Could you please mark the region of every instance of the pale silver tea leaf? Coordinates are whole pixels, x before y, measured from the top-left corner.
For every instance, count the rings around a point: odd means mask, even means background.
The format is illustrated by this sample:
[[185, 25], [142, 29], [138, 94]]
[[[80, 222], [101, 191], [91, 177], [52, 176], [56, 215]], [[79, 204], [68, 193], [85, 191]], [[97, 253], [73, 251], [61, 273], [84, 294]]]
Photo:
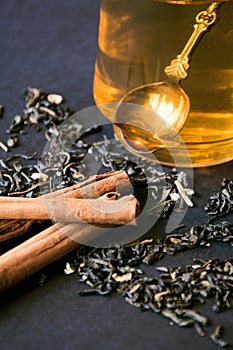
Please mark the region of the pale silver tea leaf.
[[66, 268], [64, 270], [65, 274], [69, 275], [70, 274], [74, 273], [75, 271], [76, 270], [72, 267], [71, 266], [67, 261], [66, 266]]

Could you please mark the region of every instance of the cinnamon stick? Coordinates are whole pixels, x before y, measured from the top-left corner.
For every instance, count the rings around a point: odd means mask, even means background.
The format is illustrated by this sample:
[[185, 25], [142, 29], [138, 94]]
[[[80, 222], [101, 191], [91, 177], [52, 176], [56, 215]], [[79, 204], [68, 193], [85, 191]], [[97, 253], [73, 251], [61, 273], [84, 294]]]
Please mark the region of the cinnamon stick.
[[[77, 184], [59, 190], [52, 193], [50, 193], [40, 196], [47, 200], [49, 198], [57, 198], [62, 196], [66, 198], [97, 198], [108, 192], [114, 191], [118, 191], [122, 193], [128, 193], [131, 188], [130, 182], [127, 175], [125, 171], [121, 170], [117, 171], [112, 171], [102, 174], [95, 175], [91, 176], [86, 180]], [[7, 221], [1, 220], [0, 223], [0, 242], [17, 236], [22, 234], [27, 231], [32, 224], [33, 220], [27, 221], [24, 219], [17, 219], [4, 219]], [[10, 212], [11, 210], [10, 205], [6, 210]], [[10, 193], [9, 198], [15, 194]], [[1, 207], [0, 208], [0, 214], [1, 212]]]
[[[84, 224], [69, 224], [65, 225], [61, 223], [54, 225], [29, 239], [1, 256], [0, 257], [0, 294], [6, 290], [35, 272], [64, 256], [79, 246], [77, 242], [78, 239], [82, 240], [84, 236], [86, 241], [93, 239], [98, 233], [99, 228]], [[103, 232], [103, 228], [101, 228], [101, 233]]]
[[95, 199], [78, 199], [68, 198], [64, 199], [59, 197], [54, 199], [49, 198], [45, 199], [40, 197], [34, 198], [6, 197], [0, 197], [0, 219], [23, 219], [46, 220], [50, 219], [61, 222], [79, 222], [81, 221], [92, 224], [123, 225], [134, 221], [137, 215], [139, 206], [138, 202], [132, 194], [128, 196], [125, 196], [118, 200], [111, 200], [103, 198]]
[[34, 221], [35, 220], [31, 220], [7, 219], [3, 219], [1, 220], [0, 221], [0, 242], [2, 242], [21, 235], [28, 231], [32, 225]]
[[[61, 195], [67, 198], [98, 198], [104, 194], [108, 192], [117, 191], [121, 192], [123, 195], [129, 193], [131, 186], [127, 173], [123, 170], [113, 171], [101, 174], [93, 175], [84, 181], [74, 185], [66, 187], [62, 189], [43, 195], [43, 198], [56, 198]], [[12, 193], [11, 196], [15, 196]]]

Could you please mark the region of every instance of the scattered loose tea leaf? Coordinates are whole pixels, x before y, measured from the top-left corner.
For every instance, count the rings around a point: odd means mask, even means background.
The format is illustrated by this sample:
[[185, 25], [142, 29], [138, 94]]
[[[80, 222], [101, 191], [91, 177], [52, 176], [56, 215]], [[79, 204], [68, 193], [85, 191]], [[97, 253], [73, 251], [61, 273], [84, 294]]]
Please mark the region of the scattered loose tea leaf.
[[73, 274], [75, 272], [75, 268], [71, 266], [72, 265], [68, 262], [67, 261], [66, 266], [64, 270], [65, 274], [70, 275], [68, 274]]
[[61, 95], [57, 94], [49, 94], [47, 97], [48, 102], [50, 102], [50, 103], [58, 105], [62, 103], [63, 101], [63, 97]]
[[177, 314], [168, 309], [163, 309], [162, 311], [162, 315], [169, 319], [177, 325], [181, 327], [192, 326], [194, 325], [194, 320], [192, 319], [187, 319], [177, 316]]
[[206, 332], [204, 328], [200, 323], [196, 322], [194, 323], [194, 327], [198, 335], [202, 337], [206, 336]]
[[6, 146], [4, 142], [0, 141], [0, 147], [6, 152], [10, 151], [9, 150], [7, 146]]
[[223, 329], [223, 327], [219, 325], [215, 328], [214, 332], [210, 334], [210, 338], [213, 342], [216, 345], [220, 347], [225, 348], [229, 346], [229, 343], [220, 337], [222, 337]]
[[228, 180], [224, 178], [221, 185], [221, 190], [217, 193], [210, 196], [208, 201], [204, 208], [209, 215], [218, 215], [216, 216], [227, 214], [233, 211], [233, 182], [232, 180]]
[[40, 278], [38, 282], [39, 286], [42, 287], [46, 284], [47, 280], [46, 275], [43, 273], [42, 273]]

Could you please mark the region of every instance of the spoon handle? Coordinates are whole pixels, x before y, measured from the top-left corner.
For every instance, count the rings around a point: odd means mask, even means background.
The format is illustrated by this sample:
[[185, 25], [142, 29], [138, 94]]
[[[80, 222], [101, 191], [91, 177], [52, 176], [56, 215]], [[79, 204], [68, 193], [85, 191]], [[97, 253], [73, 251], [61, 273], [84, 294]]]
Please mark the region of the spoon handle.
[[166, 75], [174, 81], [178, 83], [181, 79], [185, 79], [188, 75], [188, 70], [190, 66], [189, 62], [191, 58], [192, 53], [205, 32], [216, 22], [217, 16], [216, 9], [224, 3], [213, 2], [207, 9], [198, 13], [195, 20], [194, 29], [182, 52], [176, 58], [172, 60], [169, 66], [165, 67], [164, 71]]

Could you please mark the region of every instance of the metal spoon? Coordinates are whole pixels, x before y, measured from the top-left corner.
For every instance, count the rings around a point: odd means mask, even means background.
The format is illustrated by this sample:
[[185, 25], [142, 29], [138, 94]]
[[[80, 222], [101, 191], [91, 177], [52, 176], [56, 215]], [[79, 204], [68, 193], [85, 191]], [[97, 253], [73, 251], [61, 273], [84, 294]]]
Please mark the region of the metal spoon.
[[181, 131], [187, 119], [190, 108], [189, 98], [180, 85], [180, 80], [187, 78], [188, 74], [189, 64], [193, 51], [205, 32], [214, 24], [217, 18], [216, 10], [220, 6], [220, 2], [213, 2], [207, 9], [198, 13], [195, 19], [194, 29], [181, 54], [171, 61], [170, 65], [165, 67], [164, 71], [167, 77], [166, 82], [161, 82], [149, 84], [135, 88], [125, 95], [120, 101], [115, 114], [114, 124], [120, 128], [121, 137], [126, 145], [134, 151], [141, 154], [150, 153], [162, 148], [170, 148], [179, 147], [178, 143], [174, 140], [175, 136]]

